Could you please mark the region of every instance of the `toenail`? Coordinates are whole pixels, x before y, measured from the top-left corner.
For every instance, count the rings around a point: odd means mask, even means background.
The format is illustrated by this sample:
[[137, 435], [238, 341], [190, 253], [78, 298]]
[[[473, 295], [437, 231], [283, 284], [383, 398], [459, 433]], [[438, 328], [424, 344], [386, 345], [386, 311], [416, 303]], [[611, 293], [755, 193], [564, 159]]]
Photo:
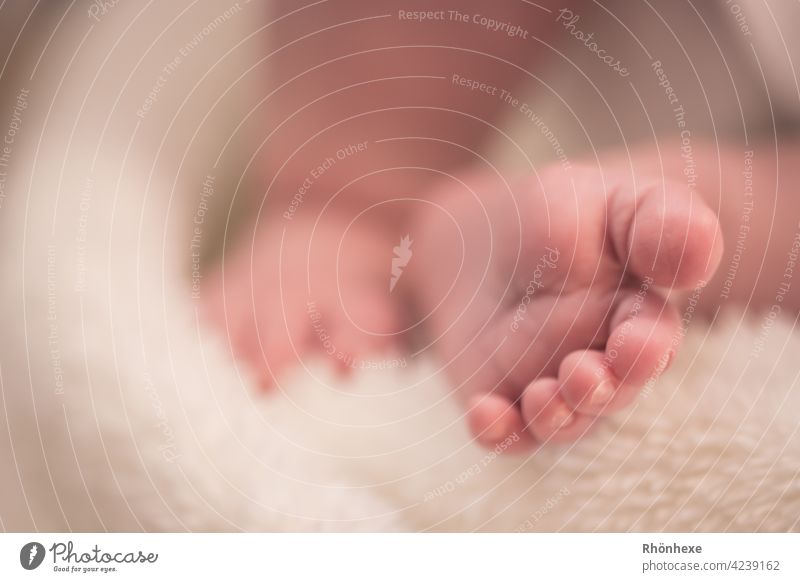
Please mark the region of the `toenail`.
[[560, 406], [554, 413], [550, 423], [552, 429], [560, 429], [570, 424], [573, 418], [572, 412], [564, 406]]
[[608, 403], [614, 395], [615, 391], [613, 385], [608, 380], [604, 380], [597, 386], [591, 394], [588, 402], [593, 405], [603, 405]]

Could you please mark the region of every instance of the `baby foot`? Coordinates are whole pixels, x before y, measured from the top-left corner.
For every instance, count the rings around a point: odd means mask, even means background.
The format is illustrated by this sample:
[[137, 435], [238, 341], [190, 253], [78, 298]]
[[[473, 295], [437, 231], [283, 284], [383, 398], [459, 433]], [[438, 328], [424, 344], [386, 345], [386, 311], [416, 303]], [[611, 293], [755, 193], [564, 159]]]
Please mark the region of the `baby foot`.
[[457, 391], [466, 403], [468, 423], [476, 439], [490, 447], [511, 437], [517, 450], [535, 443], [572, 441], [584, 433], [596, 419], [631, 404], [646, 381], [666, 369], [679, 336], [679, 317], [658, 289], [691, 288], [710, 278], [722, 255], [722, 239], [715, 214], [681, 183], [658, 180], [632, 183], [630, 169], [577, 167], [567, 170], [559, 166], [526, 178], [511, 187], [497, 176], [475, 174], [441, 185], [431, 198], [439, 208], [426, 211], [417, 224], [415, 260], [409, 267], [421, 313], [426, 317], [432, 340]]
[[256, 373], [264, 389], [274, 385], [279, 374], [287, 368], [304, 360], [306, 356], [321, 355], [329, 359], [340, 372], [346, 373], [364, 362], [361, 358], [385, 353], [394, 343], [400, 320], [389, 288], [393, 244], [380, 230], [360, 221], [350, 222], [343, 217], [327, 215], [319, 219], [299, 213], [290, 220], [276, 219], [258, 226], [255, 236], [246, 236], [234, 247], [204, 287], [205, 311], [208, 318], [228, 339], [234, 356], [247, 363]]

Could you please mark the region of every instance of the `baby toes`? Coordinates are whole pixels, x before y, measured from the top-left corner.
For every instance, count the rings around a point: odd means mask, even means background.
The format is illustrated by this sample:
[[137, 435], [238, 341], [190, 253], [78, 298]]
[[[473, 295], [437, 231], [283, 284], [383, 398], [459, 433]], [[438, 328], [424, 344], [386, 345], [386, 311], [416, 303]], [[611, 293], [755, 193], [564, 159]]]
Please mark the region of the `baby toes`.
[[571, 442], [577, 439], [586, 433], [592, 425], [594, 418], [573, 409], [565, 400], [561, 392], [558, 380], [551, 378], [543, 378], [534, 381], [524, 390], [521, 405], [522, 416], [527, 426], [529, 433], [538, 441], [544, 444], [552, 442], [558, 443]]
[[675, 308], [653, 290], [645, 294], [631, 295], [620, 301], [611, 320], [611, 331], [604, 350], [585, 350], [573, 352], [563, 359], [559, 369], [559, 380], [564, 400], [573, 410], [592, 415], [605, 414], [619, 410], [631, 404], [636, 398], [642, 387], [665, 370], [677, 345], [679, 323]]
[[644, 385], [664, 371], [669, 363], [677, 343], [679, 323], [675, 308], [653, 290], [643, 294], [629, 295], [619, 302], [611, 321], [611, 332], [604, 350], [583, 350], [572, 352], [563, 359], [559, 368], [559, 380], [562, 396], [567, 405], [575, 411], [591, 415], [601, 415], [622, 409], [633, 402]]
[[616, 218], [617, 224], [612, 220], [611, 229], [617, 251], [626, 268], [641, 278], [652, 278], [657, 285], [678, 288], [690, 288], [711, 277], [719, 264], [723, 252], [722, 235], [716, 215], [700, 197], [689, 192], [684, 185], [667, 181], [662, 185], [650, 187], [638, 194], [634, 193], [620, 192], [612, 203], [611, 216]]
[[620, 300], [610, 321], [610, 332], [604, 354], [604, 361], [621, 383], [627, 385], [640, 386], [660, 375], [671, 361], [673, 354], [679, 343], [681, 325], [676, 308], [657, 292], [643, 284], [639, 291]]
[[496, 394], [483, 394], [474, 396], [467, 402], [467, 422], [471, 433], [480, 444], [487, 448], [492, 448], [506, 441], [511, 444], [503, 449], [509, 452], [520, 452], [530, 448], [535, 443], [526, 429], [525, 422], [517, 404], [504, 396]]
[[561, 363], [559, 370], [560, 395], [568, 408], [578, 413], [594, 416], [620, 409], [632, 401], [639, 388], [635, 386], [622, 384], [609, 369], [605, 354], [598, 350], [582, 350], [570, 353]]

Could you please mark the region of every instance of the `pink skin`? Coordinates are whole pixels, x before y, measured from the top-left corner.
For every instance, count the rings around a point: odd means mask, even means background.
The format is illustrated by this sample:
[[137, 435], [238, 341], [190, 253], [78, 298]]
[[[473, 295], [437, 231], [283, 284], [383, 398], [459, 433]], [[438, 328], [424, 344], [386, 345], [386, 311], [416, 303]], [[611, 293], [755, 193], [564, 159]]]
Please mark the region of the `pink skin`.
[[266, 389], [275, 385], [283, 371], [310, 358], [322, 357], [341, 373], [347, 375], [361, 358], [385, 356], [390, 347], [394, 345], [400, 322], [395, 296], [388, 291], [388, 267], [392, 243], [381, 231], [367, 227], [368, 215], [362, 220], [345, 221], [342, 217], [328, 214], [319, 219], [311, 213], [299, 213], [292, 220], [272, 219], [234, 243], [228, 257], [204, 289], [206, 317], [227, 336], [233, 354], [255, 373], [261, 386]]
[[[333, 26], [394, 11], [392, 0], [373, 3], [323, 3], [311, 14], [279, 21], [270, 36], [277, 52], [273, 63], [275, 80], [295, 80], [271, 99], [265, 133], [275, 130], [263, 163], [270, 188], [264, 222], [233, 245], [221, 271], [204, 290], [208, 315], [230, 342], [234, 355], [251, 366], [265, 386], [274, 384], [281, 371], [313, 354], [332, 358], [312, 321], [307, 304], [311, 299], [336, 352], [364, 358], [395, 346], [408, 311], [401, 300], [410, 296], [457, 395], [467, 407], [466, 419], [475, 438], [487, 447], [518, 434], [513, 448], [519, 452], [544, 442], [569, 442], [583, 435], [599, 418], [630, 405], [645, 382], [670, 363], [679, 320], [664, 294], [710, 280], [724, 250], [717, 218], [704, 201], [684, 189], [679, 148], [665, 140], [658, 150], [639, 152], [632, 161], [604, 157], [599, 167], [552, 168], [514, 183], [511, 189], [499, 177], [479, 170], [457, 171], [471, 165], [489, 126], [469, 119], [495, 120], [503, 105], [499, 99], [431, 79], [454, 72], [513, 90], [522, 70], [479, 55], [491, 54], [529, 68], [529, 45], [450, 22], [399, 27], [394, 19], [369, 20], [350, 28]], [[765, 305], [775, 296], [772, 282], [781, 278], [784, 260], [761, 261], [764, 252], [782, 258], [790, 244], [800, 213], [796, 197], [771, 195], [793, 190], [798, 180], [797, 143], [777, 149], [761, 148], [755, 156], [760, 195], [748, 246], [759, 251], [742, 257], [739, 279], [751, 283], [734, 287], [730, 299]], [[697, 167], [724, 169], [700, 174], [699, 191], [719, 213], [725, 232], [734, 239], [741, 219], [739, 201], [723, 192], [741, 192], [742, 143], [726, 151], [697, 147]], [[280, 217], [310, 170], [345, 144], [370, 143], [366, 152], [337, 164], [314, 184], [314, 206], [307, 200], [291, 222]], [[447, 0], [440, 7], [490, 14], [503, 21], [528, 22], [532, 8], [524, 3], [491, 5], [479, 0]], [[394, 295], [387, 291], [393, 248], [404, 234], [411, 234], [414, 254]], [[415, 197], [429, 202], [418, 208], [388, 207], [382, 216], [361, 213], [396, 198]], [[542, 267], [521, 315], [518, 311], [540, 259], [557, 248], [557, 265]], [[460, 46], [472, 52], [423, 48], [370, 51], [383, 45], [401, 47]], [[550, 19], [530, 19], [531, 34], [544, 35]], [[282, 0], [271, 4], [281, 15], [296, 9], [295, 3]], [[424, 138], [413, 144], [383, 139], [409, 135]], [[795, 295], [784, 302], [785, 309], [798, 309], [800, 301]], [[781, 165], [781, 184], [772, 171], [783, 158], [793, 163]], [[444, 114], [455, 102], [467, 116]], [[436, 185], [442, 171], [458, 177]], [[379, 171], [399, 167], [432, 171]], [[408, 8], [426, 8], [426, 3], [414, 1]]]
[[[515, 433], [521, 437], [514, 447], [519, 451], [535, 443], [572, 441], [588, 431], [594, 420], [630, 405], [645, 382], [668, 366], [679, 324], [674, 306], [667, 303], [659, 288], [688, 289], [711, 277], [722, 256], [722, 237], [714, 212], [678, 182], [640, 182], [636, 191], [624, 172], [611, 166], [601, 170], [582, 166], [566, 172], [558, 166], [520, 181], [509, 192], [499, 178], [476, 173], [442, 185], [436, 196], [443, 210], [421, 216], [412, 273], [423, 313], [428, 314], [435, 344], [458, 393], [467, 401], [467, 421], [477, 440], [491, 447]], [[527, 288], [532, 290], [522, 318], [519, 309]], [[537, 261], [549, 256], [550, 264], [537, 270]]]
[[[405, 278], [390, 295], [388, 285], [393, 248], [405, 233], [405, 210], [394, 205], [364, 214], [353, 228], [349, 223], [371, 206], [423, 192], [430, 187], [431, 171], [377, 171], [395, 167], [446, 169], [463, 163], [489, 131], [487, 123], [466, 121], [492, 118], [505, 108], [498, 98], [473, 92], [466, 100], [464, 87], [440, 79], [456, 71], [464, 77], [511, 89], [524, 77], [522, 65], [530, 65], [530, 45], [455, 21], [408, 22], [397, 18], [375, 18], [402, 10], [430, 10], [428, 2], [413, 0], [400, 6], [393, 1], [319, 3], [299, 14], [296, 1], [277, 0], [268, 4], [270, 71], [269, 101], [264, 108], [264, 136], [269, 135], [261, 161], [268, 190], [263, 215], [255, 237], [251, 230], [232, 243], [220, 273], [207, 279], [204, 294], [208, 318], [228, 339], [234, 356], [248, 364], [264, 386], [272, 386], [283, 370], [311, 356], [323, 355], [345, 372], [341, 358], [372, 358], [396, 345], [402, 322], [397, 304], [410, 289]], [[489, 8], [483, 0], [442, 0], [436, 10], [458, 10], [489, 15], [503, 22], [527, 22], [529, 33], [544, 36], [550, 20], [541, 18], [542, 9], [519, 3], [500, 3]], [[313, 187], [291, 222], [280, 218], [311, 171], [347, 144], [369, 144], [362, 152], [339, 161], [313, 181]], [[329, 344], [322, 342], [308, 312], [307, 301], [315, 301]], [[409, 135], [436, 138], [412, 145], [384, 139]], [[444, 113], [456, 101], [462, 114]], [[457, 149], [446, 145], [443, 137], [465, 146]], [[280, 244], [283, 227], [289, 228], [281, 251]], [[252, 201], [255, 209], [263, 203], [261, 198]], [[554, 0], [543, 0], [539, 5], [556, 4]], [[339, 249], [340, 240], [350, 241]]]
[[[404, 234], [404, 209], [381, 203], [427, 191], [432, 173], [421, 171], [379, 171], [395, 167], [447, 168], [461, 163], [487, 133], [487, 123], [465, 123], [465, 119], [492, 118], [504, 107], [500, 100], [486, 95], [464, 99], [465, 88], [442, 80], [443, 71], [511, 88], [523, 77], [521, 67], [498, 67], [498, 62], [530, 63], [530, 46], [489, 32], [482, 34], [458, 21], [409, 23], [393, 18], [375, 18], [402, 10], [430, 10], [428, 2], [413, 0], [400, 6], [393, 0], [322, 2], [300, 12], [294, 0], [269, 2], [269, 44], [270, 98], [264, 108], [263, 133], [270, 136], [263, 150], [264, 183], [268, 188], [266, 200], [254, 199], [253, 208], [266, 204], [255, 238], [250, 230], [233, 243], [221, 272], [204, 290], [208, 317], [229, 341], [234, 356], [248, 364], [264, 386], [273, 385], [282, 371], [310, 356], [322, 355], [344, 371], [339, 353], [348, 358], [374, 358], [396, 345], [401, 319], [397, 304], [409, 288], [405, 278], [391, 294], [388, 288], [393, 248]], [[487, 13], [501, 21], [521, 22], [542, 11], [518, 2], [487, 7], [483, 0], [443, 0], [435, 8]], [[336, 163], [316, 179], [291, 221], [280, 218], [311, 171], [346, 145], [365, 143], [369, 147]], [[323, 345], [306, 309], [309, 299], [316, 303], [330, 345]], [[410, 146], [405, 142], [388, 142], [384, 139], [405, 135], [428, 136], [438, 139]], [[541, 33], [548, 23], [540, 19], [529, 24], [530, 34]], [[442, 136], [464, 145], [464, 150], [443, 145]], [[456, 101], [464, 115], [442, 113]], [[284, 226], [289, 228], [282, 252], [279, 244]], [[327, 354], [331, 343], [336, 354]]]
[[[792, 194], [799, 178], [800, 142], [786, 139], [775, 152], [773, 144], [730, 144], [722, 149], [703, 145], [696, 150], [699, 167], [721, 167], [722, 172], [703, 172], [694, 196], [681, 184], [682, 164], [677, 143], [666, 140], [651, 150], [641, 148], [634, 160], [608, 154], [597, 167], [580, 167], [567, 172], [555, 167], [515, 184], [512, 190], [500, 179], [477, 171], [440, 186], [438, 194], [443, 211], [420, 215], [413, 274], [419, 305], [446, 371], [466, 405], [466, 419], [476, 440], [490, 447], [516, 434], [512, 448], [516, 453], [544, 443], [569, 443], [585, 435], [596, 421], [633, 403], [643, 384], [668, 368], [681, 337], [675, 307], [666, 301], [663, 292], [693, 288], [699, 281], [708, 282], [697, 306], [697, 314], [713, 314], [721, 305], [737, 303], [757, 312], [775, 304], [776, 286], [785, 279], [787, 252], [794, 248], [800, 221], [800, 200]], [[753, 173], [759, 198], [749, 215], [748, 247], [737, 260], [739, 276], [723, 302], [719, 295], [729, 271], [716, 268], [720, 261], [731, 262], [734, 248], [723, 258], [722, 234], [733, 241], [742, 226], [742, 199], [733, 194], [743, 191], [742, 152], [755, 146]], [[540, 281], [521, 321], [513, 317], [539, 259], [548, 247], [562, 251], [558, 268], [541, 269]], [[782, 297], [782, 311], [788, 314], [800, 312], [800, 292], [794, 289]], [[721, 225], [708, 205], [719, 206]], [[631, 173], [637, 177], [637, 189], [631, 184]], [[666, 178], [648, 181], [647, 175]]]

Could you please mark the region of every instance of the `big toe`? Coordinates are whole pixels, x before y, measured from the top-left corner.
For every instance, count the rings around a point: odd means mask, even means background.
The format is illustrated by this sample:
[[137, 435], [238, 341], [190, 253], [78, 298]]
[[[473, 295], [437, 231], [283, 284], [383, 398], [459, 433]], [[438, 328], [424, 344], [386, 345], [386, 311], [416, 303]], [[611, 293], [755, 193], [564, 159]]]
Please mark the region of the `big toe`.
[[691, 192], [683, 185], [672, 182], [665, 182], [646, 189], [632, 201], [633, 213], [620, 212], [616, 214], [624, 223], [616, 228], [618, 240], [616, 245], [626, 264], [626, 268], [640, 277], [650, 277], [655, 284], [675, 288], [690, 288], [709, 280], [718, 266], [723, 253], [723, 240], [717, 216], [699, 197]]

